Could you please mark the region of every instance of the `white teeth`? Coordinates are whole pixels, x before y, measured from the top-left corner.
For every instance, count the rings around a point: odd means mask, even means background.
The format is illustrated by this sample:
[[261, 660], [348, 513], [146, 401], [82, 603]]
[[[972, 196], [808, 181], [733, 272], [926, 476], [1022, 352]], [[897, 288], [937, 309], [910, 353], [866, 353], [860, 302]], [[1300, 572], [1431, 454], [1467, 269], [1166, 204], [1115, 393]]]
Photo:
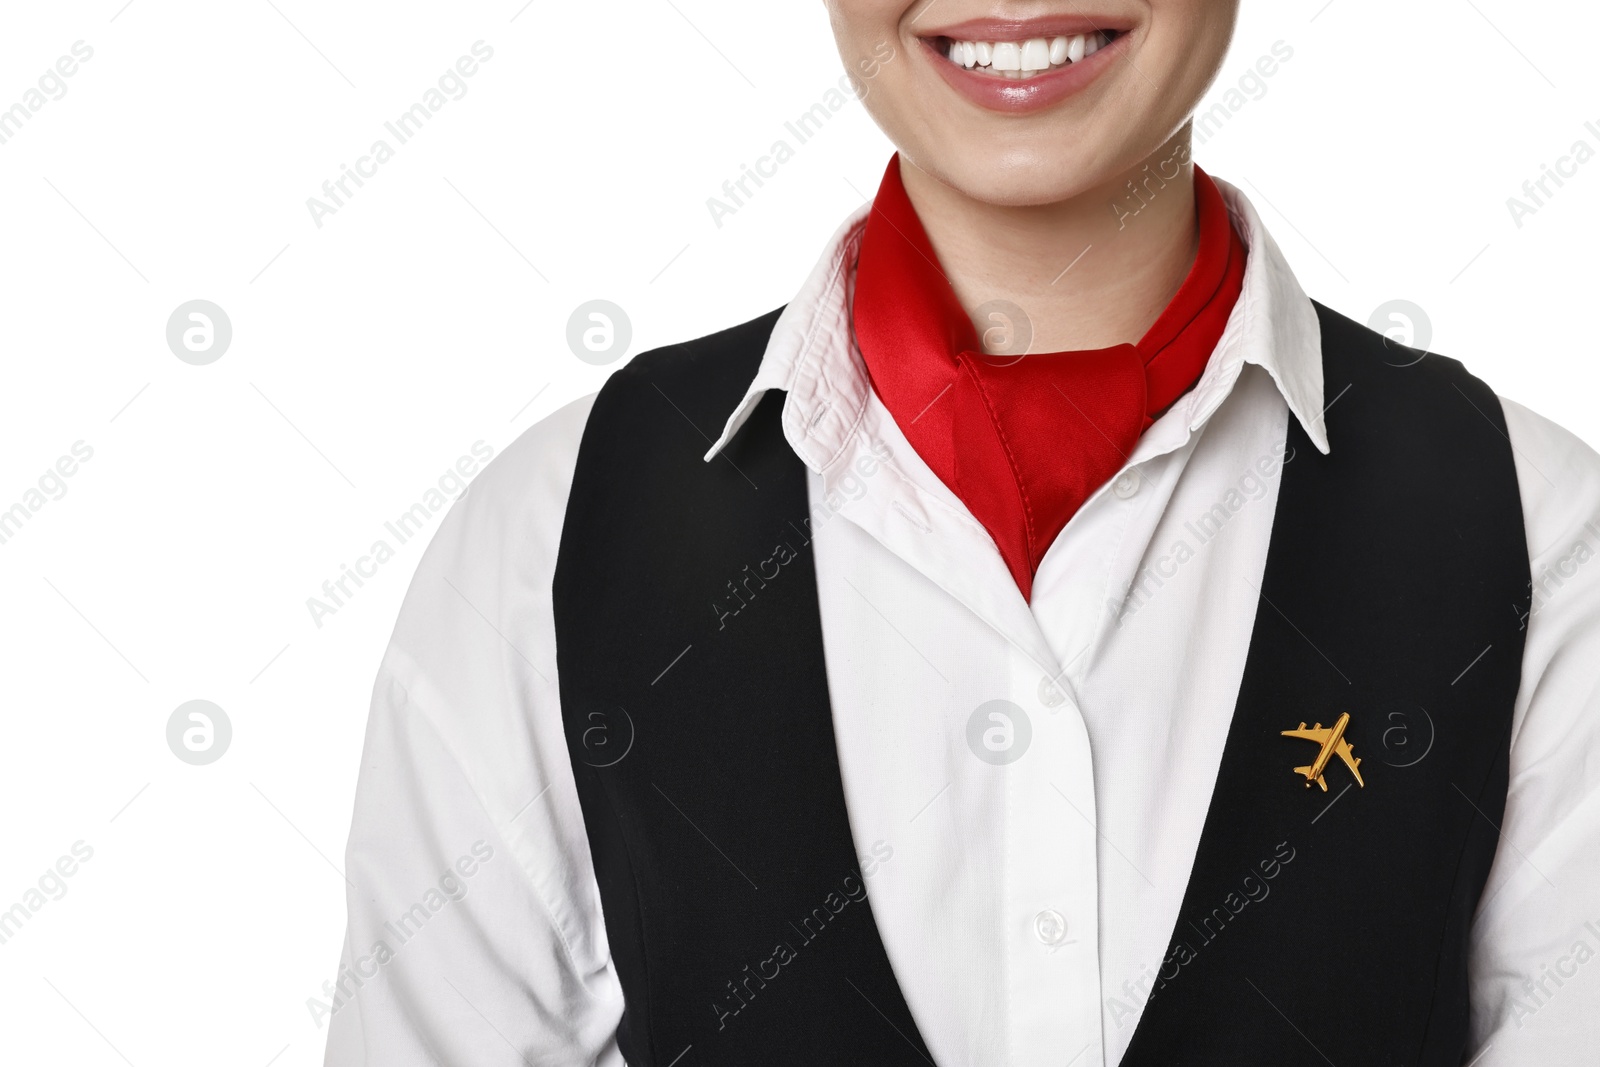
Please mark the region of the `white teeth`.
[[969, 56], [975, 56], [975, 47], [971, 42], [951, 41], [947, 53], [947, 57], [951, 62], [964, 67], [970, 68], [975, 65], [975, 58], [969, 59]]
[[1023, 71], [1029, 72], [1047, 70], [1051, 65], [1049, 54], [1050, 49], [1049, 42], [1043, 38], [1034, 38], [1026, 41], [1022, 44], [1020, 66]]
[[1014, 79], [1026, 78], [1084, 60], [1109, 44], [1110, 38], [1101, 31], [1087, 34], [1028, 39], [1024, 41], [949, 41], [947, 56], [951, 62], [968, 69], [976, 69]]

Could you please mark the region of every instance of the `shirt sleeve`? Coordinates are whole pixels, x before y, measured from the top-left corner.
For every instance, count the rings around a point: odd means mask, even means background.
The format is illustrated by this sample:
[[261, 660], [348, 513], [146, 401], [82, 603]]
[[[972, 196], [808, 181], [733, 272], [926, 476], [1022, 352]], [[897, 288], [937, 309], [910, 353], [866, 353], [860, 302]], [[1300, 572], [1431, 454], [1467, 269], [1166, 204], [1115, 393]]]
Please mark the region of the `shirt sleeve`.
[[420, 562], [374, 686], [346, 858], [348, 921], [337, 978], [326, 987], [319, 1020], [328, 1026], [327, 1067], [502, 1067], [532, 1063], [621, 1067], [614, 1039], [623, 1001], [609, 958], [588, 846], [561, 723], [549, 591], [573, 463], [590, 402], [587, 397], [532, 428], [487, 467], [452, 508]]
[[1471, 957], [1473, 1038], [1466, 1061], [1481, 1067], [1588, 1062], [1600, 1040], [1600, 457], [1574, 436], [1514, 403], [1503, 402], [1520, 480], [1532, 575], [1529, 601], [1520, 606], [1527, 627], [1524, 663], [1511, 740], [1509, 789], [1497, 855], [1476, 916]]

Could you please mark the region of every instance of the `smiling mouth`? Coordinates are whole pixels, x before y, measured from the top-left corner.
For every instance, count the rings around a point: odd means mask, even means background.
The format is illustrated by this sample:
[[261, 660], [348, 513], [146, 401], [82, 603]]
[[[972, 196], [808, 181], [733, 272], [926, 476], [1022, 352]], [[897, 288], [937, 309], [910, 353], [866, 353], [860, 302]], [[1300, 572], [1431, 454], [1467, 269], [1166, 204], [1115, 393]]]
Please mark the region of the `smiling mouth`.
[[949, 62], [968, 71], [1001, 79], [1019, 81], [1029, 79], [1082, 62], [1121, 36], [1123, 31], [1107, 30], [1082, 34], [1009, 40], [978, 41], [939, 37], [928, 40], [932, 50]]

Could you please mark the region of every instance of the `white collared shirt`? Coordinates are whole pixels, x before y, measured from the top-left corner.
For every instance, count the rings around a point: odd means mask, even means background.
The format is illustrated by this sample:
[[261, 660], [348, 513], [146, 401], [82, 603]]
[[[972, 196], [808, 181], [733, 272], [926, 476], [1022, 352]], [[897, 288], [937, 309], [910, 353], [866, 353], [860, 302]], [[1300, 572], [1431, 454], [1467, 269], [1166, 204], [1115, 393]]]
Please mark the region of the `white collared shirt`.
[[[1201, 380], [1145, 433], [1123, 470], [1083, 505], [1046, 552], [1026, 603], [986, 531], [912, 449], [874, 392], [848, 329], [849, 291], [866, 208], [848, 219], [777, 324], [756, 377], [708, 457], [733, 436], [766, 390], [784, 389], [783, 432], [809, 471], [818, 590], [834, 725], [852, 832], [859, 850], [885, 856], [866, 881], [875, 919], [909, 1008], [938, 1065], [1115, 1065], [1125, 1051], [1174, 928], [1236, 701], [1267, 552], [1289, 418], [1327, 452], [1320, 344], [1317, 315], [1257, 215], [1238, 189], [1218, 182], [1250, 254], [1242, 294]], [[349, 924], [326, 1061], [331, 1065], [621, 1064], [613, 1036], [622, 1008], [563, 730], [557, 683], [550, 582], [589, 397], [530, 428], [483, 473], [445, 521], [418, 567], [375, 687], [348, 854]], [[1502, 840], [1472, 935], [1473, 1052], [1479, 1066], [1581, 1061], [1600, 1034], [1600, 861], [1600, 563], [1600, 457], [1562, 429], [1506, 401], [1535, 579]]]

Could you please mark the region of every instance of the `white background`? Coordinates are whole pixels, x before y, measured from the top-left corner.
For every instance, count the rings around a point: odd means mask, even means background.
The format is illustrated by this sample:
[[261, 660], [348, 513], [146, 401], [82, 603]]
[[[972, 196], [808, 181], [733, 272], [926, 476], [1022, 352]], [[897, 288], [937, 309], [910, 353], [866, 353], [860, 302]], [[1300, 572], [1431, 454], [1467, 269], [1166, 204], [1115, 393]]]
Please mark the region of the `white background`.
[[[424, 538], [412, 540], [319, 628], [305, 602], [358, 556], [480, 439], [498, 451], [541, 416], [600, 385], [608, 369], [585, 365], [566, 346], [567, 317], [585, 300], [611, 299], [632, 318], [635, 352], [746, 320], [787, 300], [842, 217], [873, 191], [891, 149], [854, 101], [719, 228], [705, 205], [836, 83], [840, 72], [821, 4], [694, 0], [524, 6], [524, 0], [315, 4], [302, 0], [99, 0], [0, 8], [0, 110], [13, 104], [80, 39], [94, 55], [0, 150], [0, 511], [16, 503], [80, 439], [94, 454], [1, 548], [0, 911], [17, 903], [78, 840], [94, 853], [0, 950], [0, 1062], [99, 1065], [317, 1065], [325, 1036], [305, 1004], [335, 971], [343, 924], [342, 855], [372, 677]], [[1281, 40], [1294, 54], [1195, 156], [1251, 195], [1311, 294], [1361, 321], [1394, 298], [1425, 308], [1435, 350], [1461, 359], [1499, 391], [1599, 442], [1593, 325], [1600, 160], [1587, 165], [1519, 229], [1505, 201], [1582, 138], [1600, 150], [1595, 5], [1481, 0], [1249, 0], [1216, 96]], [[319, 229], [305, 202], [356, 158], [479, 39], [494, 50], [466, 87]], [[191, 767], [168, 750], [165, 725], [177, 705], [199, 697], [226, 709], [234, 739], [217, 763]], [[178, 361], [164, 337], [172, 310], [197, 297], [220, 304], [233, 323], [232, 347], [207, 367]]]

